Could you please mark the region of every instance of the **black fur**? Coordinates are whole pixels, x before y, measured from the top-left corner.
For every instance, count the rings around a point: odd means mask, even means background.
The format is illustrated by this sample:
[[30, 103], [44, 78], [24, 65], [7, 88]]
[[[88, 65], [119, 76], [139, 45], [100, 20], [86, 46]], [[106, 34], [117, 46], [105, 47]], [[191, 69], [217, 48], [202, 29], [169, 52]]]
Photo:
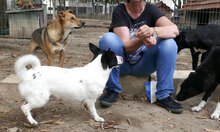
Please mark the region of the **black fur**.
[[90, 51], [94, 54], [93, 59], [90, 61], [93, 61], [98, 55], [102, 53], [102, 50], [94, 45], [95, 44], [89, 43], [89, 47]]
[[220, 46], [214, 46], [210, 51], [205, 59], [201, 64], [195, 71], [196, 72], [191, 72], [187, 79], [181, 84], [181, 89], [177, 96], [177, 100], [182, 101], [192, 97], [199, 94], [203, 92], [205, 92], [205, 93], [202, 100], [207, 101], [208, 99], [215, 90], [217, 86], [220, 82]]
[[106, 52], [106, 50], [102, 50], [94, 45], [95, 44], [89, 43], [89, 47], [92, 52], [93, 52], [94, 56], [92, 60], [92, 61], [100, 54], [102, 54], [101, 60], [103, 69], [111, 68], [117, 66], [118, 64], [117, 60], [116, 55], [112, 50], [111, 52], [109, 48]]
[[45, 28], [40, 28], [36, 30], [35, 30], [32, 35], [33, 36], [31, 36], [34, 41], [40, 45], [43, 45], [45, 41], [44, 39], [44, 41], [40, 38], [42, 38], [41, 34], [44, 32], [44, 38], [45, 38], [45, 34], [44, 30], [45, 32]]
[[185, 31], [180, 32], [180, 33], [175, 39], [176, 42], [178, 46], [178, 54], [182, 49], [187, 48], [189, 48], [191, 52], [192, 58], [192, 69], [194, 70], [196, 69], [198, 64], [199, 56], [202, 53], [200, 52], [196, 52], [194, 49], [194, 48], [199, 49], [203, 49], [207, 50], [207, 52], [202, 54], [201, 62], [202, 61], [203, 61], [206, 55], [210, 50], [212, 46], [216, 45], [220, 45], [220, 36], [219, 38], [220, 30], [220, 25], [210, 24], [208, 25], [199, 27], [199, 28], [191, 30]]

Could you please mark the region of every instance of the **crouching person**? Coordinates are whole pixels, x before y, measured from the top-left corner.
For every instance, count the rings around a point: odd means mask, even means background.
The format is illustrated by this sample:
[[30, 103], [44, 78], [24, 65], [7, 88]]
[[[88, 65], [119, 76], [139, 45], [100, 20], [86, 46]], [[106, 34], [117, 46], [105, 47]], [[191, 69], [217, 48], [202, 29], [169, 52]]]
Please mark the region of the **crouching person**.
[[123, 57], [125, 61], [120, 67], [114, 68], [107, 83], [106, 94], [100, 98], [100, 105], [104, 107], [108, 107], [118, 100], [118, 95], [122, 89], [119, 83], [119, 79], [120, 75], [128, 75], [139, 76], [148, 75], [156, 71], [157, 73], [157, 90], [156, 95], [157, 99], [156, 104], [165, 108], [170, 111], [174, 113], [180, 113], [183, 111], [183, 107], [172, 99], [171, 96], [174, 92], [173, 81], [173, 75], [175, 68], [177, 52], [177, 47], [175, 41], [171, 38], [175, 38], [179, 33], [177, 26], [173, 23], [166, 17], [165, 17], [157, 7], [151, 4], [147, 3], [143, 0], [129, 0], [125, 3], [119, 4], [115, 9], [113, 13], [112, 20], [109, 31], [111, 32], [105, 34], [101, 39], [98, 46], [102, 49], [107, 49], [109, 48], [117, 54]]

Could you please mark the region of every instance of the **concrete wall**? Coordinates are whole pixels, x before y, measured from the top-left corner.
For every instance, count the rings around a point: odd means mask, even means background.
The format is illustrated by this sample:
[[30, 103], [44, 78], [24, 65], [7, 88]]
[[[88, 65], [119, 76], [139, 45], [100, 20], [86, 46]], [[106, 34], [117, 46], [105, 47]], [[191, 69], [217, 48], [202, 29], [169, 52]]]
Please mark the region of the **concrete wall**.
[[[120, 83], [122, 87], [122, 94], [130, 96], [139, 96], [146, 95], [145, 84], [148, 80], [148, 76], [121, 76], [120, 81]], [[173, 77], [173, 83], [175, 91], [174, 95], [178, 93], [179, 92], [181, 83], [187, 78], [190, 72], [192, 72], [192, 70], [175, 70]], [[152, 73], [154, 74], [151, 74], [152, 80], [156, 80], [156, 73]]]

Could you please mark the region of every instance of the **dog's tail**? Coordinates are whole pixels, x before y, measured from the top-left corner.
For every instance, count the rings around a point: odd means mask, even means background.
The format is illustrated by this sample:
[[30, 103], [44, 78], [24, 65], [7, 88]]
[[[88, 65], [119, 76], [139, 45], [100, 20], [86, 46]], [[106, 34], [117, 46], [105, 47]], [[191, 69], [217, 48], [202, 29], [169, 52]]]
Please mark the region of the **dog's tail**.
[[41, 66], [40, 61], [35, 55], [25, 55], [19, 58], [18, 59], [15, 63], [14, 69], [17, 76], [18, 76], [19, 80], [22, 80], [24, 73], [27, 73], [25, 72], [29, 70], [25, 67], [28, 65], [31, 65], [32, 69], [36, 69], [37, 67]]

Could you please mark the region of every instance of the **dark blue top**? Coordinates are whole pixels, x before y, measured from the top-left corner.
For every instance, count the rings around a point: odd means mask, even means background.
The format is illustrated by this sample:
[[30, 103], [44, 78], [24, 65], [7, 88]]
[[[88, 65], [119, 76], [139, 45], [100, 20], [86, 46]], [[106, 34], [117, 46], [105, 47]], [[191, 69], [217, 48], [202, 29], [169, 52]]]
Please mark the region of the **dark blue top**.
[[145, 24], [149, 26], [150, 27], [154, 27], [156, 22], [160, 17], [164, 16], [160, 9], [153, 5], [147, 2], [144, 10], [140, 16], [136, 19], [134, 19], [129, 15], [127, 11], [124, 3], [120, 3], [114, 10], [113, 12], [112, 21], [109, 30], [111, 32], [113, 32], [113, 28], [116, 27], [127, 26], [129, 29], [131, 37], [132, 40], [134, 36], [133, 36], [137, 29]]
[[[124, 3], [123, 3], [121, 4], [120, 4], [114, 9], [112, 19], [112, 23], [111, 23], [109, 31], [112, 32], [114, 27], [118, 27], [125, 26], [129, 28], [130, 35], [130, 39], [132, 40], [136, 38], [135, 36], [135, 32], [136, 32], [138, 28], [146, 24], [147, 25], [150, 27], [154, 27], [156, 22], [160, 17], [164, 16], [162, 12], [155, 6], [151, 4], [147, 3], [146, 4], [145, 8], [141, 15], [136, 19], [134, 19], [129, 15], [127, 11]], [[143, 54], [143, 52], [146, 48], [145, 44], [144, 46], [143, 44], [136, 52], [129, 54], [125, 54], [126, 58], [127, 61], [131, 64], [135, 64], [139, 61]]]

